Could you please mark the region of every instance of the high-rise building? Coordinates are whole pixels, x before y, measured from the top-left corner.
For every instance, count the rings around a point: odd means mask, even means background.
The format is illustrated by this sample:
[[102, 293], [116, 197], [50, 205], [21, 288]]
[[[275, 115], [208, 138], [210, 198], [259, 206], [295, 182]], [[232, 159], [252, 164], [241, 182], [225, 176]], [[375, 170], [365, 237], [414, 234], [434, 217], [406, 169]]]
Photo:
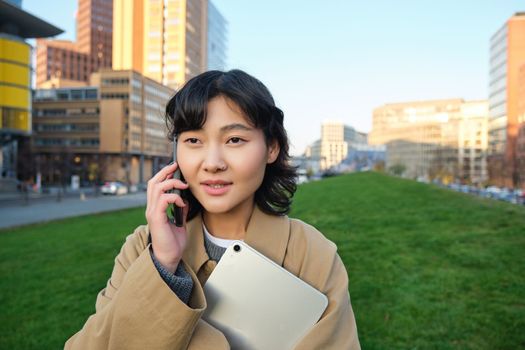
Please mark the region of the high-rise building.
[[56, 36], [64, 31], [20, 9], [20, 1], [9, 1], [0, 0], [0, 192], [4, 190], [8, 191], [16, 189], [17, 165], [19, 142], [24, 142], [32, 132], [31, 123], [31, 55], [32, 47], [24, 41], [29, 38]]
[[227, 21], [213, 4], [210, 0], [208, 3], [208, 25], [207, 29], [208, 33], [207, 48], [207, 70], [222, 70], [226, 69], [226, 57], [227, 35]]
[[516, 152], [516, 169], [515, 171], [517, 175], [516, 178], [517, 182], [515, 185], [525, 191], [525, 61], [520, 68], [519, 74], [518, 85], [518, 112], [517, 123]]
[[144, 37], [144, 0], [113, 0], [113, 38], [112, 65], [113, 69], [120, 70], [125, 69], [143, 73]]
[[511, 17], [490, 39], [489, 102], [490, 109], [489, 132], [489, 146], [488, 165], [490, 182], [500, 186], [515, 187], [518, 181], [516, 145], [518, 132], [518, 97], [520, 66], [525, 62], [525, 12], [520, 12]]
[[96, 66], [111, 68], [112, 52], [113, 5], [112, 0], [79, 0], [77, 14], [77, 40], [78, 50], [92, 55], [92, 60]]
[[488, 107], [487, 101], [465, 101], [461, 99], [423, 101], [389, 104], [376, 108], [373, 113], [373, 124], [369, 139], [371, 145], [386, 145], [386, 168], [403, 167], [404, 175], [413, 178], [437, 178], [447, 182], [454, 180], [482, 184], [487, 178], [486, 161], [487, 139]]
[[167, 137], [164, 115], [165, 105], [175, 91], [133, 71], [122, 71], [102, 70], [91, 75], [90, 86], [84, 87], [49, 89], [37, 89], [34, 98], [33, 121], [34, 133], [32, 151], [34, 169], [31, 169], [34, 175], [39, 173], [44, 184], [69, 183], [71, 175], [78, 175], [82, 185], [103, 181], [121, 181], [131, 184], [142, 183], [158, 171], [170, 159], [171, 147]]
[[77, 86], [79, 81], [87, 85], [91, 72], [95, 72], [102, 68], [111, 68], [112, 53], [113, 9], [113, 0], [78, 0], [77, 23], [77, 37], [75, 42], [64, 40], [37, 40], [37, 56], [36, 83], [37, 87], [41, 87], [58, 84], [64, 86], [68, 84]]
[[[148, 77], [172, 88], [177, 89], [189, 79], [206, 70], [208, 65], [207, 55], [208, 39], [208, 0], [188, 0], [168, 1], [146, 0], [115, 0], [114, 4], [113, 59], [113, 68], [117, 70], [124, 69], [132, 69], [139, 72]], [[223, 48], [217, 45], [217, 50]]]

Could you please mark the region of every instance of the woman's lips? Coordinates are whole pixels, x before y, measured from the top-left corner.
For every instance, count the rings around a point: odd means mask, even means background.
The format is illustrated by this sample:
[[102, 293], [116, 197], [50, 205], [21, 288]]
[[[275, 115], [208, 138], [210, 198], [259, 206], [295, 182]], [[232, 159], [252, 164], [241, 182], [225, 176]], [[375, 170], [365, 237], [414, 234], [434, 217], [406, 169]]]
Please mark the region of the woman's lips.
[[219, 184], [221, 185], [215, 184], [201, 184], [202, 187], [207, 194], [214, 196], [219, 196], [224, 194], [228, 192], [230, 188], [231, 184]]

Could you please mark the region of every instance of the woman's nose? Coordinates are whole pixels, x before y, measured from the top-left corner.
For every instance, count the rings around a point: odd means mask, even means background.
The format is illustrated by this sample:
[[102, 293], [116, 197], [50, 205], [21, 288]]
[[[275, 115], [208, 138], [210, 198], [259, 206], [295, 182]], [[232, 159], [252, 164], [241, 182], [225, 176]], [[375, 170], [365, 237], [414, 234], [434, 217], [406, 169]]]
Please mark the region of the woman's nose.
[[226, 170], [227, 168], [226, 162], [224, 160], [220, 151], [221, 150], [215, 149], [208, 149], [208, 151], [206, 155], [206, 157], [203, 163], [203, 167], [205, 171], [215, 173], [217, 172]]

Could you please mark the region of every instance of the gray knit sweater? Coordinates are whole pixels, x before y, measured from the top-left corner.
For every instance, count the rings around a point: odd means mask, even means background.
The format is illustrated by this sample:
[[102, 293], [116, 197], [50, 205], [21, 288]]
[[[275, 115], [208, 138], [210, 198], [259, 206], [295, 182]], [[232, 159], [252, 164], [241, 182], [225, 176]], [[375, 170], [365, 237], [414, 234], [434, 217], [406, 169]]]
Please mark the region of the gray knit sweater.
[[[179, 264], [174, 274], [165, 268], [156, 258], [152, 250], [150, 248], [150, 253], [153, 261], [161, 277], [177, 296], [186, 304], [188, 304], [193, 287], [193, 282], [189, 273], [185, 269], [183, 265]], [[218, 262], [226, 250], [226, 248], [221, 247], [211, 242], [205, 234], [204, 236], [204, 243], [206, 251], [210, 259]]]

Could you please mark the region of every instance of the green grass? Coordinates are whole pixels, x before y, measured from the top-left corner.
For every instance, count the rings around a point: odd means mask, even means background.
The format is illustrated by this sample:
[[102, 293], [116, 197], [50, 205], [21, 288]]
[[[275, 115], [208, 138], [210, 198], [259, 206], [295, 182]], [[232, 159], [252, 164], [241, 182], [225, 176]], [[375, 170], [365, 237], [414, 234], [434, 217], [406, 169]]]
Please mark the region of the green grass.
[[[338, 245], [340, 254], [349, 272], [351, 297], [363, 349], [525, 349], [525, 208], [441, 189], [437, 187], [372, 173], [362, 173], [332, 178], [302, 185], [296, 195], [291, 216], [300, 218], [314, 225]], [[83, 217], [15, 229], [0, 234], [0, 349], [50, 349], [61, 348], [66, 338], [81, 328], [89, 314], [93, 313], [96, 294], [105, 284], [123, 240], [136, 226], [145, 222], [144, 208]]]
[[81, 328], [87, 317], [95, 311], [94, 306], [96, 295], [104, 286], [111, 273], [114, 258], [119, 251], [124, 239], [138, 225], [144, 223], [144, 209], [140, 208], [99, 215], [86, 216], [39, 225], [34, 225], [0, 233], [0, 349], [61, 349], [66, 339]]

